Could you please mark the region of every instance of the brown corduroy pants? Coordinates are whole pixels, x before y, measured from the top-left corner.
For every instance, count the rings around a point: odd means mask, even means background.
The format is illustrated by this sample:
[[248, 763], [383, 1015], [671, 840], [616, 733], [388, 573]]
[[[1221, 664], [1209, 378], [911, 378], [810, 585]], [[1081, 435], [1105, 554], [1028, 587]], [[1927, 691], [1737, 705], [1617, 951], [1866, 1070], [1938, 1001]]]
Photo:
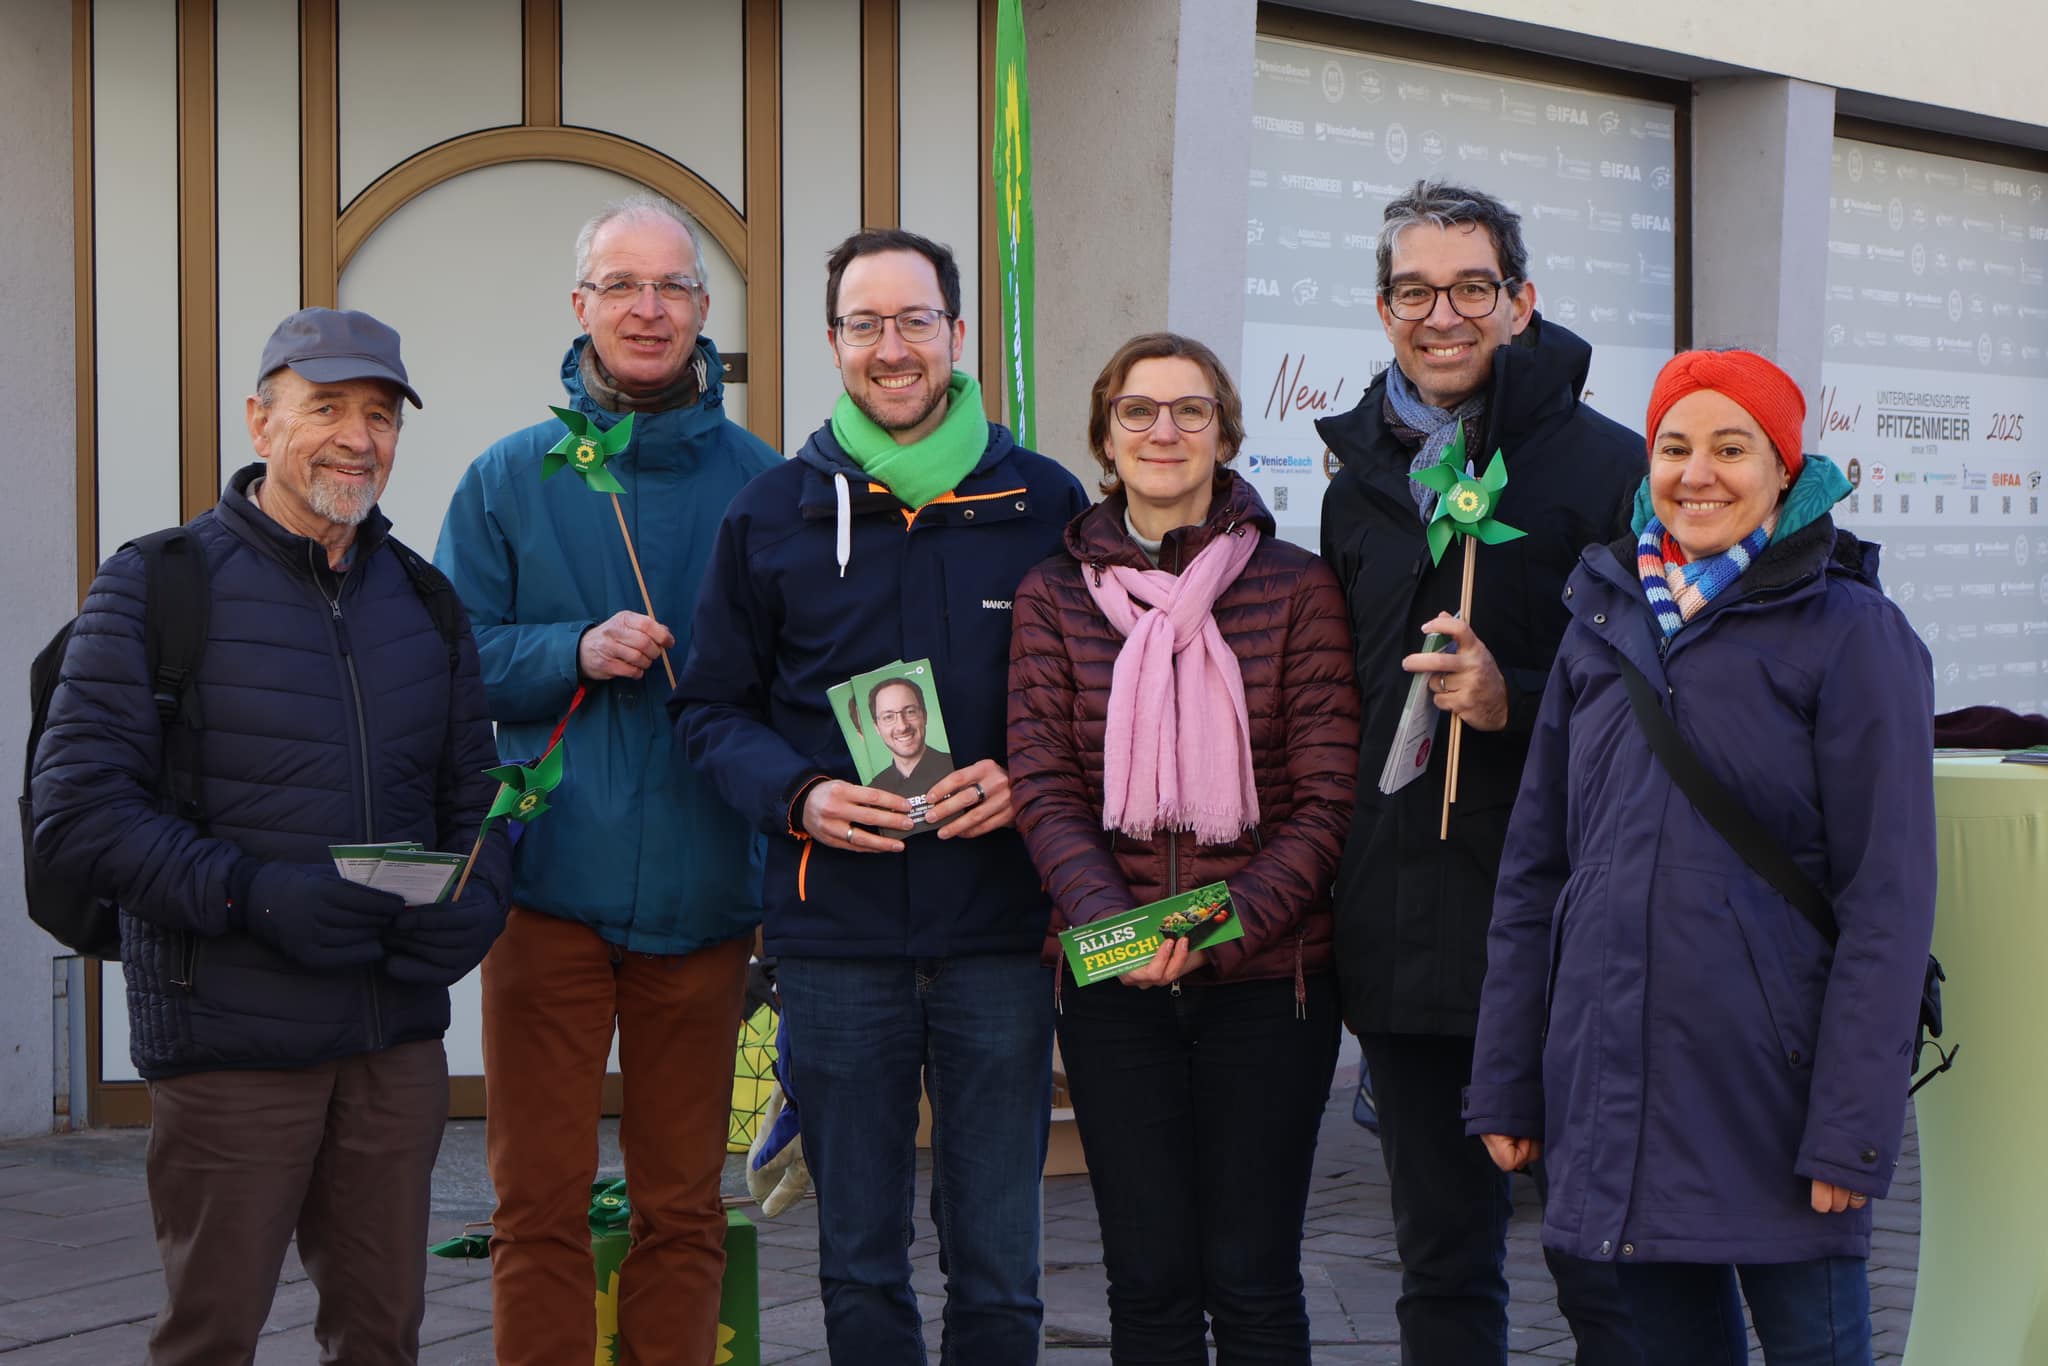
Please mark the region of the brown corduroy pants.
[[168, 1293], [149, 1342], [149, 1366], [244, 1366], [253, 1361], [288, 1246], [296, 1232], [301, 1260], [320, 1297], [314, 1330], [325, 1360], [356, 1366], [413, 1366], [422, 1316], [431, 1177], [448, 1112], [447, 1065], [442, 1042], [429, 1039], [304, 1069], [205, 1072], [149, 1083], [153, 1117], [146, 1158], [147, 1184]]
[[626, 1169], [634, 1245], [619, 1273], [620, 1361], [627, 1366], [706, 1366], [714, 1357], [726, 1230], [720, 1188], [731, 1102], [733, 1064], [751, 941], [744, 938], [676, 957], [622, 952], [579, 923], [516, 907], [483, 965], [484, 1050], [488, 1093], [487, 1155], [497, 1198], [492, 1249], [494, 1334], [500, 1366], [558, 1366], [589, 1361], [595, 1353], [594, 1274], [587, 1220], [606, 1061], [616, 1025], [624, 1090], [620, 1135]]

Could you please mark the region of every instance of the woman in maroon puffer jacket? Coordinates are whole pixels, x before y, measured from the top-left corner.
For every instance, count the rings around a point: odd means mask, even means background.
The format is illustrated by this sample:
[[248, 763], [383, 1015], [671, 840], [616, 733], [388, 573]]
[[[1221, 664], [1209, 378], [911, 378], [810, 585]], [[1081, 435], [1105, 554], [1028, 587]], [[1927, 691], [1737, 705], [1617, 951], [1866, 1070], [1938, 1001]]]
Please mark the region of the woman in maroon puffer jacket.
[[1146, 967], [1082, 989], [1059, 967], [1060, 1048], [1100, 1214], [1115, 1360], [1206, 1362], [1205, 1314], [1223, 1359], [1307, 1363], [1310, 1340], [1298, 1260], [1314, 1146], [1339, 1042], [1328, 895], [1354, 800], [1358, 711], [1345, 604], [1332, 573], [1311, 553], [1273, 538], [1274, 522], [1252, 487], [1224, 467], [1243, 441], [1240, 397], [1215, 355], [1200, 343], [1162, 332], [1132, 339], [1111, 359], [1094, 386], [1089, 438], [1111, 496], [1068, 526], [1065, 554], [1034, 568], [1014, 596], [1009, 748], [1017, 821], [1054, 904], [1053, 932], [1222, 880], [1244, 937], [1200, 951], [1177, 939]]

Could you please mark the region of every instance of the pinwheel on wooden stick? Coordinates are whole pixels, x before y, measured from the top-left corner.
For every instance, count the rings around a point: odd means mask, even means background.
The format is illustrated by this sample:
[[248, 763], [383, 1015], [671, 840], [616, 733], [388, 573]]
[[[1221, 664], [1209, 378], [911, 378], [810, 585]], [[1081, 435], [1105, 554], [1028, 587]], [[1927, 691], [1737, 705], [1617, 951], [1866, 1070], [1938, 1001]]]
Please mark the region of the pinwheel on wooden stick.
[[[600, 431], [588, 416], [578, 411], [550, 405], [550, 410], [563, 422], [567, 434], [543, 456], [542, 477], [544, 481], [566, 468], [575, 472], [589, 489], [609, 495], [648, 617], [656, 615], [619, 496], [625, 490], [607, 466], [609, 459], [623, 451], [630, 442], [634, 419], [630, 413], [608, 430]], [[662, 651], [662, 661], [672, 690], [678, 682], [666, 650]]]
[[[1497, 448], [1483, 474], [1474, 477], [1468, 470], [1465, 448], [1465, 430], [1462, 423], [1439, 463], [1412, 474], [1410, 478], [1439, 494], [1425, 532], [1433, 564], [1439, 564], [1454, 537], [1465, 540], [1459, 617], [1470, 627], [1478, 542], [1495, 546], [1524, 536], [1525, 532], [1499, 521], [1494, 515], [1500, 494], [1508, 482], [1503, 455]], [[1462, 735], [1462, 717], [1454, 712], [1447, 749], [1447, 770], [1439, 839], [1447, 839], [1450, 807], [1456, 799]]]

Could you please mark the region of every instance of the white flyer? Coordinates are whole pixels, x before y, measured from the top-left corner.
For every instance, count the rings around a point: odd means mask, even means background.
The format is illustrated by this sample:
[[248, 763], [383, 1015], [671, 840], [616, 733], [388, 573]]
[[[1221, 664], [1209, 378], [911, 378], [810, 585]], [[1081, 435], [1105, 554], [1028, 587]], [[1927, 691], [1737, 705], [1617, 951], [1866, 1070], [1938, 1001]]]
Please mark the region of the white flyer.
[[[1413, 675], [1394, 739], [1384, 763], [1377, 787], [1382, 794], [1391, 795], [1421, 775], [1427, 768], [1435, 747], [1435, 739], [1443, 713], [1436, 705], [1428, 685], [1435, 674], [1422, 673]], [[1422, 653], [1433, 653], [1456, 649], [1446, 634], [1431, 634], [1425, 640]]]

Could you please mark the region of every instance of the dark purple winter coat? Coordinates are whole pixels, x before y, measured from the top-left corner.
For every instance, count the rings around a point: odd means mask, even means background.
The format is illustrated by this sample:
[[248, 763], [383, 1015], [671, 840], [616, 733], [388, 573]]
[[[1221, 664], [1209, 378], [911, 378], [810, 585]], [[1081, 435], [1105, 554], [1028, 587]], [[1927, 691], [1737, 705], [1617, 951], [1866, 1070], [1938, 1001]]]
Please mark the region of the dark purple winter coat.
[[[1929, 654], [1875, 581], [1876, 551], [1822, 517], [1772, 543], [1746, 574], [1675, 636], [1666, 650], [1645, 599], [1631, 542], [1588, 548], [1565, 591], [1572, 619], [1548, 686], [1502, 860], [1466, 1117], [1467, 1132], [1542, 1137], [1550, 1185], [1544, 1243], [1583, 1259], [1767, 1264], [1869, 1252], [1871, 1208], [1821, 1216], [1809, 1207], [1813, 1178], [1883, 1197], [1898, 1157], [1921, 978], [1932, 930], [1935, 887]], [[1841, 930], [1833, 948], [1702, 819], [1651, 753], [1627, 700], [1616, 654], [1625, 654], [1665, 697], [1684, 738], [1828, 896]]]

